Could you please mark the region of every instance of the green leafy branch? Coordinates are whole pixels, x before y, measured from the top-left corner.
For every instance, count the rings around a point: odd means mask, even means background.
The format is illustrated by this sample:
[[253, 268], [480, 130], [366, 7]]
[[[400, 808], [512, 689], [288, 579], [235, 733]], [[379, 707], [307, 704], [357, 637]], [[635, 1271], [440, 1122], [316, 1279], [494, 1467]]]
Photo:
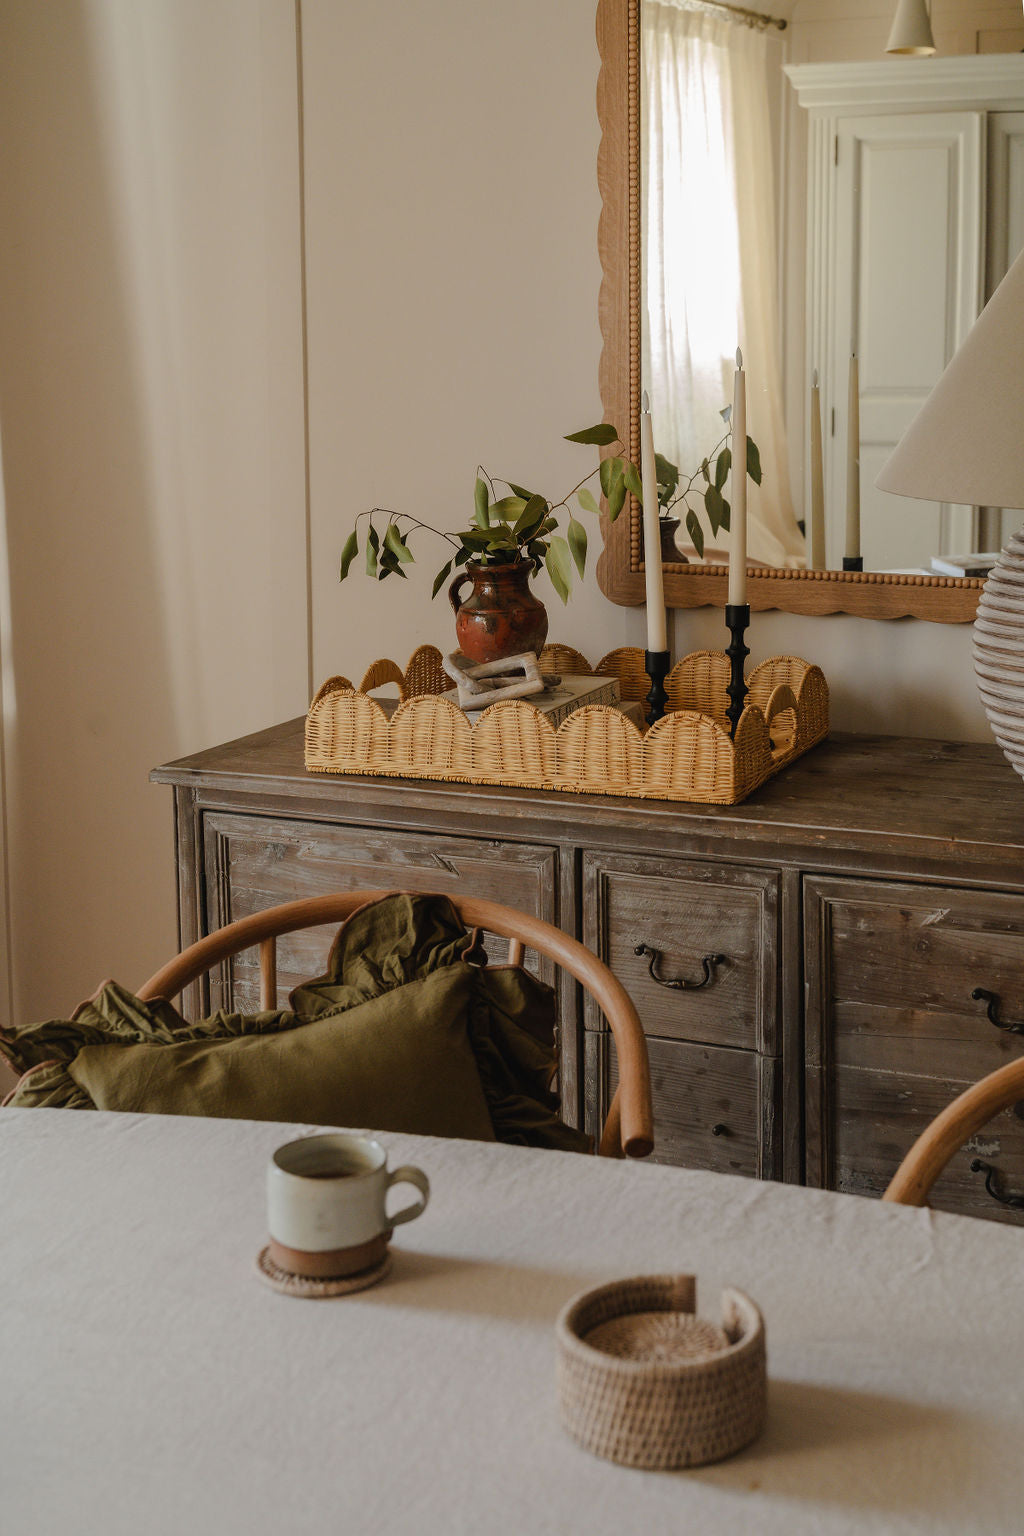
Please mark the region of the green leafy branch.
[[[366, 574], [379, 580], [394, 575], [407, 578], [406, 566], [415, 562], [409, 539], [422, 528], [446, 540], [455, 551], [434, 577], [432, 596], [436, 596], [453, 572], [470, 561], [487, 567], [529, 560], [536, 568], [543, 564], [558, 596], [566, 603], [575, 572], [584, 577], [588, 546], [588, 532], [569, 504], [573, 497], [581, 511], [597, 515], [601, 510], [588, 483], [598, 475], [611, 521], [617, 518], [624, 504], [627, 490], [640, 494], [640, 477], [635, 467], [625, 457], [610, 457], [588, 473], [560, 500], [555, 502], [517, 483], [492, 476], [478, 465], [474, 489], [474, 511], [468, 527], [455, 531], [438, 529], [407, 514], [378, 507], [358, 515], [342, 551], [339, 579], [346, 579], [362, 547]], [[597, 446], [621, 445], [617, 432], [606, 423], [569, 436], [567, 441]], [[365, 521], [365, 538], [360, 546], [360, 524]]]

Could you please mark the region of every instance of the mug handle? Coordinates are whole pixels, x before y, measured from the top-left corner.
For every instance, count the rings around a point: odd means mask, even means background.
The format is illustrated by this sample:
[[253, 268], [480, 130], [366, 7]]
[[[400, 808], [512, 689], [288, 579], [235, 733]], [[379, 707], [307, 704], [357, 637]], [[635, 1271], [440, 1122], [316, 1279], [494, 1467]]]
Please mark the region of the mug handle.
[[420, 1191], [422, 1198], [394, 1215], [385, 1215], [389, 1227], [393, 1227], [416, 1218], [425, 1210], [429, 1199], [430, 1190], [429, 1181], [425, 1173], [413, 1166], [407, 1164], [389, 1173], [387, 1189], [400, 1182], [410, 1183]]

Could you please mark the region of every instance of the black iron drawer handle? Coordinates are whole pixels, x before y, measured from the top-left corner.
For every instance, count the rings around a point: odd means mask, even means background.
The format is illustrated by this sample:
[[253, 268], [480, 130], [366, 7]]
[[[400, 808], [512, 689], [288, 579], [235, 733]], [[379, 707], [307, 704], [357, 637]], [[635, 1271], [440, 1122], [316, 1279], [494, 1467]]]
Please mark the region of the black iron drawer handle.
[[973, 1000], [986, 1002], [987, 1008], [987, 1015], [992, 1024], [1001, 1030], [1013, 1034], [1024, 1035], [1024, 1022], [1012, 1022], [1001, 1020], [998, 1016], [997, 1011], [1001, 1000], [998, 995], [984, 988], [975, 987], [970, 995]]
[[995, 1187], [996, 1170], [992, 1165], [975, 1157], [970, 1164], [971, 1172], [985, 1172], [985, 1188], [989, 1195], [998, 1202], [1003, 1205], [1016, 1210], [1024, 1210], [1024, 1195], [1015, 1195], [1002, 1193]]
[[702, 957], [701, 963], [703, 975], [701, 980], [692, 982], [684, 979], [668, 979], [657, 974], [656, 969], [662, 958], [662, 952], [644, 943], [635, 945], [634, 952], [636, 956], [649, 956], [649, 974], [658, 985], [675, 990], [697, 990], [706, 986], [713, 980], [713, 968], [725, 963], [726, 957], [720, 954], [712, 954]]

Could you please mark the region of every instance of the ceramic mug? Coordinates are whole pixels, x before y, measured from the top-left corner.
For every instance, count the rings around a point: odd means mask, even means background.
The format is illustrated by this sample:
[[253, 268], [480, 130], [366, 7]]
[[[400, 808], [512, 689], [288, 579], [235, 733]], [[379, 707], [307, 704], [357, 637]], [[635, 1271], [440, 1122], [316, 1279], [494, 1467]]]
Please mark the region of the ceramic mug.
[[[375, 1139], [347, 1133], [329, 1133], [295, 1140], [278, 1148], [272, 1156], [267, 1178], [269, 1257], [276, 1266], [296, 1275], [321, 1278], [348, 1277], [383, 1261], [393, 1227], [421, 1215], [429, 1199], [428, 1177], [417, 1167], [404, 1166], [388, 1172], [386, 1150]], [[386, 1196], [392, 1184], [412, 1183], [422, 1198], [392, 1216], [386, 1210]]]

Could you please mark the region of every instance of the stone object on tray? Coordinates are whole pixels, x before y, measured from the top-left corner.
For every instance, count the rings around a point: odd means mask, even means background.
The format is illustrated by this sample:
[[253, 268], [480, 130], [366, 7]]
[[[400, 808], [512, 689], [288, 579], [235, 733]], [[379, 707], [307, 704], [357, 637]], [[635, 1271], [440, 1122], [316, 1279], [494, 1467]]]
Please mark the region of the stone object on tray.
[[442, 658], [444, 671], [457, 687], [442, 696], [451, 698], [461, 709], [469, 711], [481, 709], [502, 699], [523, 698], [542, 693], [546, 686], [536, 653], [528, 652], [481, 664], [474, 664], [459, 651]]

